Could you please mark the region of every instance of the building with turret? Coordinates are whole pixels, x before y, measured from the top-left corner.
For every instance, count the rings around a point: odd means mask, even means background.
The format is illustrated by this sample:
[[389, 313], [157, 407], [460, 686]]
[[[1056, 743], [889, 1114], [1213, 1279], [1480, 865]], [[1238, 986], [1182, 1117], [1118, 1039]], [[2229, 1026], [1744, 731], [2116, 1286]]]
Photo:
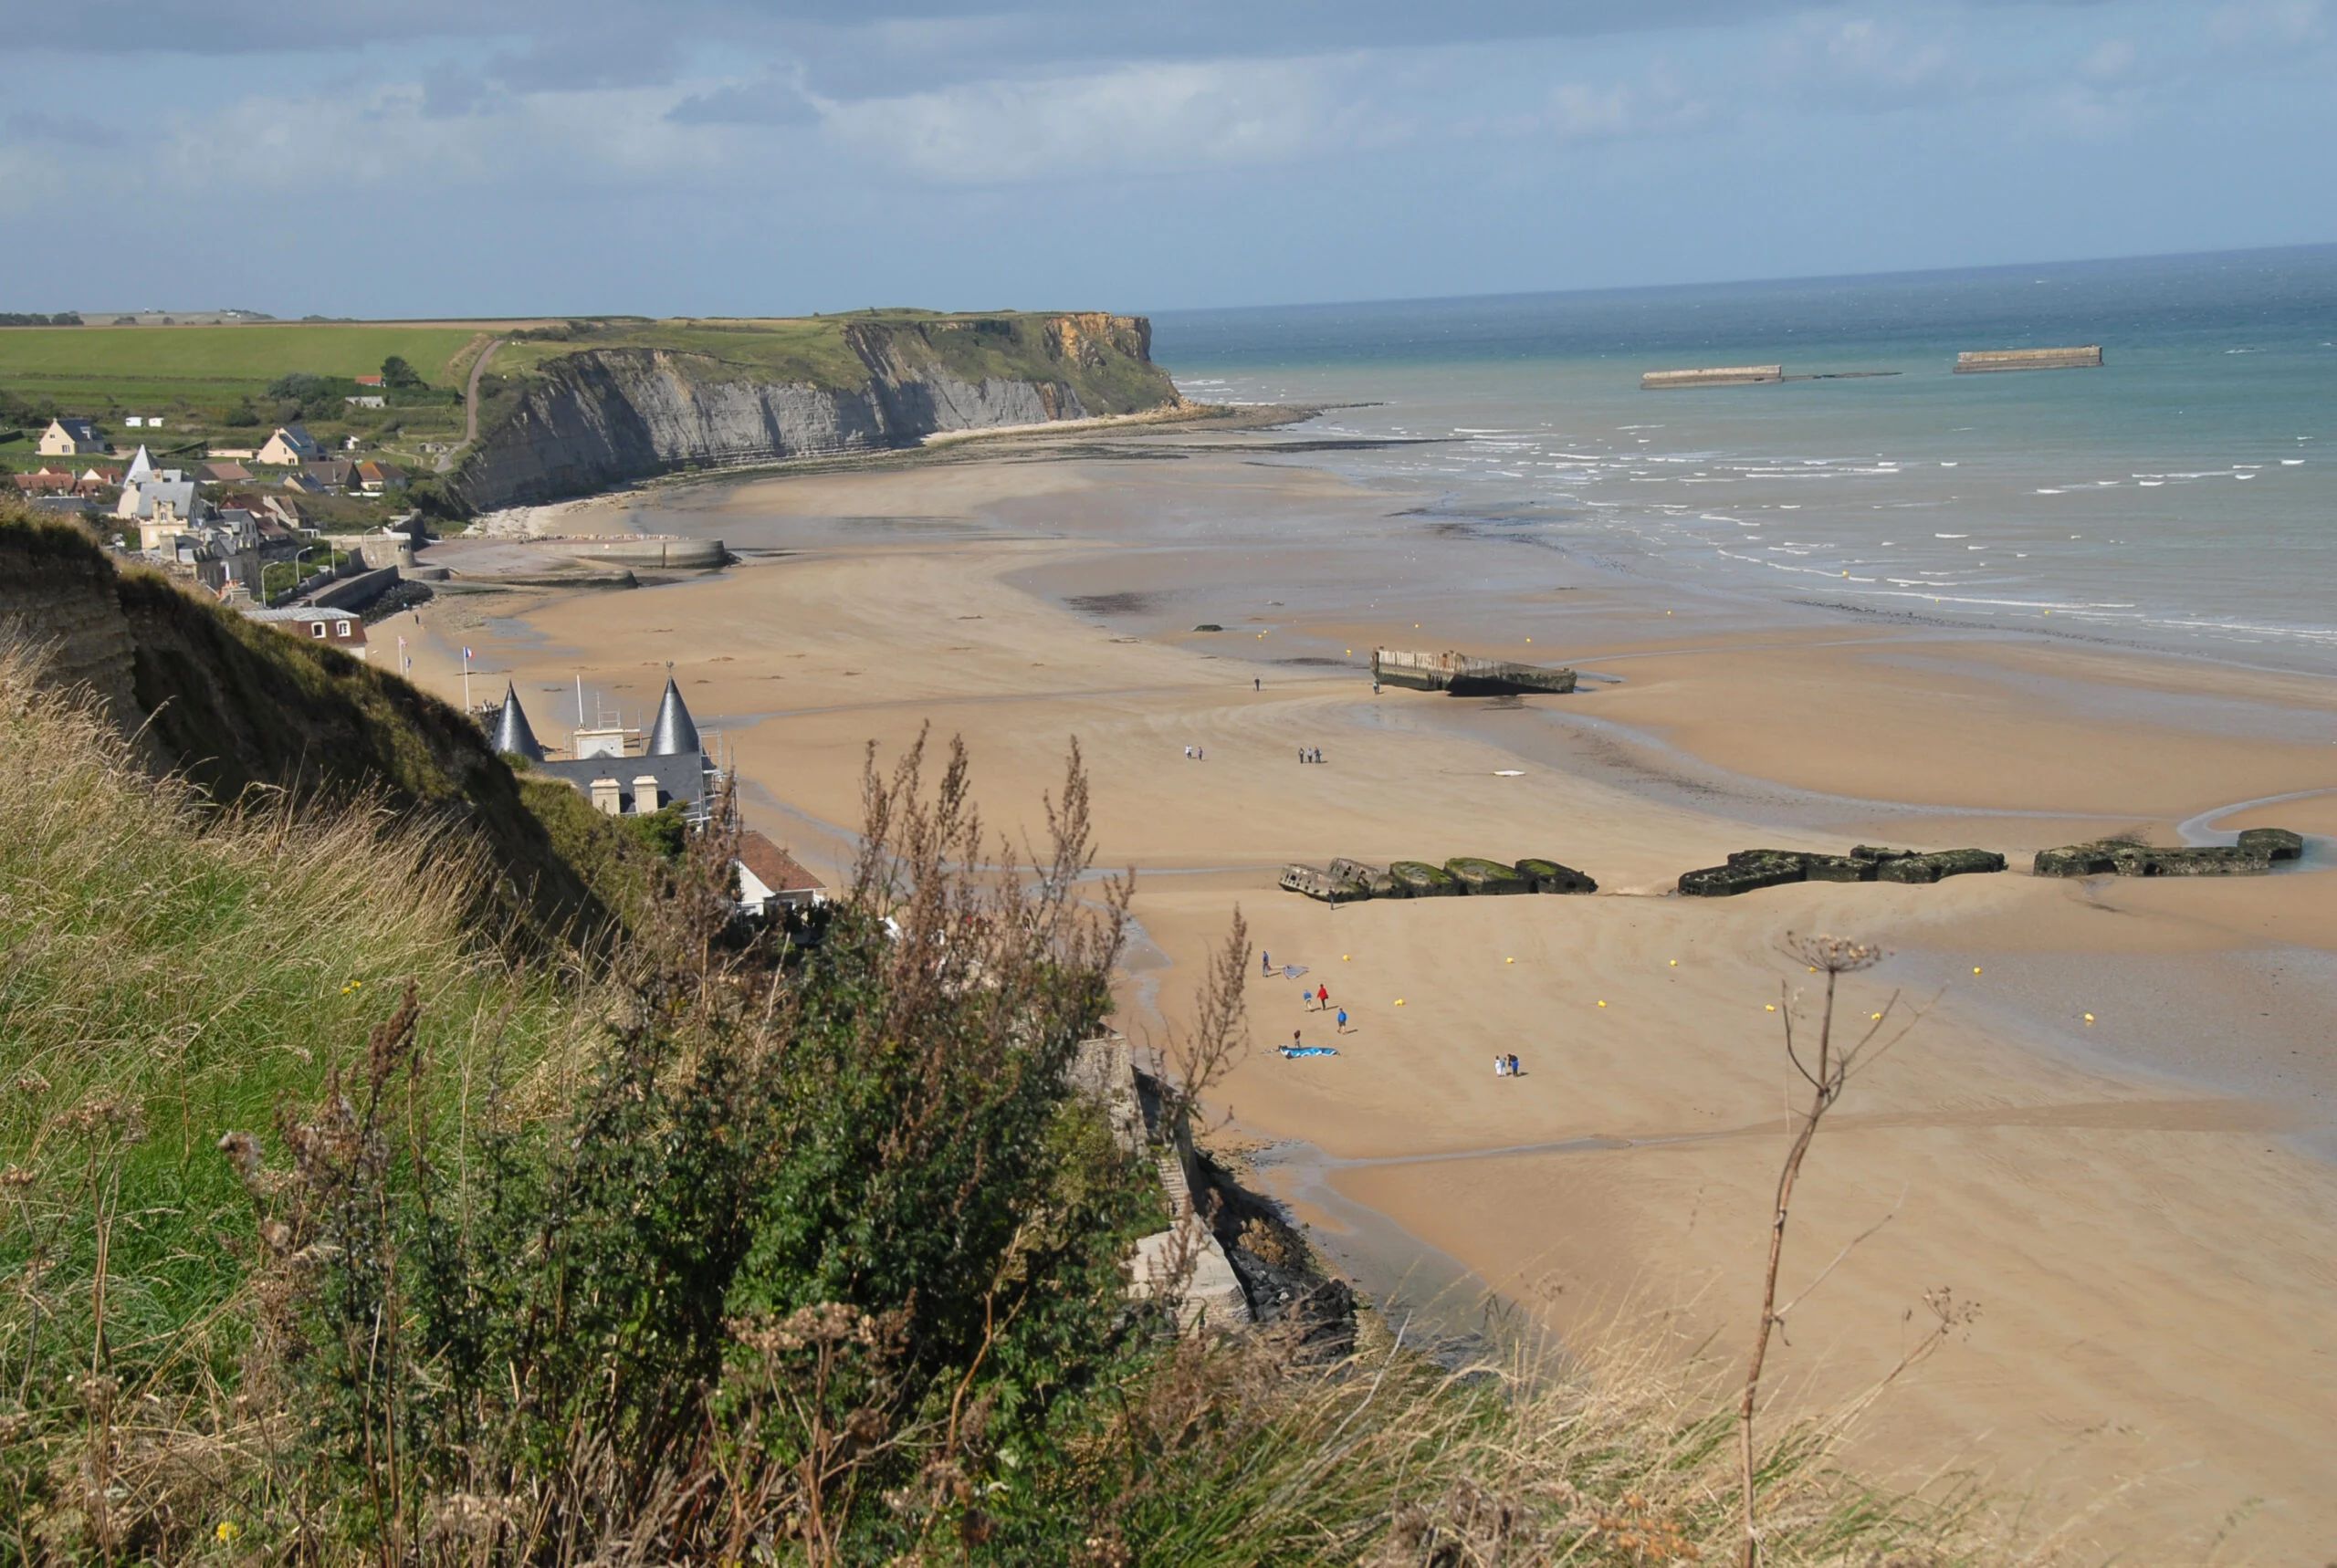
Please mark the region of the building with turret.
[[610, 726], [578, 727], [566, 757], [550, 755], [539, 740], [512, 685], [488, 726], [490, 743], [498, 752], [524, 758], [530, 771], [565, 780], [597, 809], [610, 815], [645, 814], [679, 804], [692, 819], [702, 817], [712, 791], [715, 769], [676, 682], [670, 676], [646, 740], [638, 732]]

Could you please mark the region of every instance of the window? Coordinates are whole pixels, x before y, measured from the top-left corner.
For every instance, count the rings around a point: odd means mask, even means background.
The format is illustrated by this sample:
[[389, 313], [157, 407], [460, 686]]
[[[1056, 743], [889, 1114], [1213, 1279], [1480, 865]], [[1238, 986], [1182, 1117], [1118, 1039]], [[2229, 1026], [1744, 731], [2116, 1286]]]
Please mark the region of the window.
[[311, 624], [312, 636], [319, 639], [326, 637], [326, 629], [323, 622], [315, 622]]
[[346, 620], [336, 622], [335, 632], [336, 635], [344, 639], [348, 638], [351, 633], [350, 624]]

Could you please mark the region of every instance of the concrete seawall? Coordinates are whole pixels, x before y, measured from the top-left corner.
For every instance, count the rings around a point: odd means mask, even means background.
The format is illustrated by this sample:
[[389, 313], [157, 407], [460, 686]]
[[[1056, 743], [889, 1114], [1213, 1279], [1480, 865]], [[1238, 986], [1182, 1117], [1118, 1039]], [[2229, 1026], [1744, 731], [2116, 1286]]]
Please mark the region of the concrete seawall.
[[723, 566], [728, 558], [721, 540], [692, 539], [668, 536], [645, 536], [598, 539], [540, 540], [540, 545], [576, 559], [630, 567], [675, 570], [710, 570]]

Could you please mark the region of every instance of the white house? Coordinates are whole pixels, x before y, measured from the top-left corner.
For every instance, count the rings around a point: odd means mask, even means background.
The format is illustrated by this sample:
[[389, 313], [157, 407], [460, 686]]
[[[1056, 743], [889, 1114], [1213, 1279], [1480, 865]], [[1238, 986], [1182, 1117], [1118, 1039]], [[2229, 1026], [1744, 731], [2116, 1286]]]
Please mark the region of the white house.
[[365, 624], [354, 612], [326, 607], [297, 606], [270, 609], [250, 608], [243, 612], [248, 618], [271, 624], [287, 634], [336, 648], [361, 661], [367, 661], [369, 651]]
[[760, 831], [747, 830], [740, 833], [735, 866], [739, 883], [738, 906], [742, 915], [769, 917], [788, 910], [813, 908], [827, 901], [824, 884]]

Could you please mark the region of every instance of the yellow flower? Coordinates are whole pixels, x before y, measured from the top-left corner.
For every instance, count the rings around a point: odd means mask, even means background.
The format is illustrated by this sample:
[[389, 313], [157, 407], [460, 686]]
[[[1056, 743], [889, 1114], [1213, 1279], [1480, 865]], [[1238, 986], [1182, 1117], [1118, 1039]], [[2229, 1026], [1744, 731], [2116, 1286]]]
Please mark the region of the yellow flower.
[[222, 1521], [215, 1528], [215, 1539], [221, 1543], [229, 1543], [238, 1538], [242, 1532], [239, 1526], [232, 1521]]

